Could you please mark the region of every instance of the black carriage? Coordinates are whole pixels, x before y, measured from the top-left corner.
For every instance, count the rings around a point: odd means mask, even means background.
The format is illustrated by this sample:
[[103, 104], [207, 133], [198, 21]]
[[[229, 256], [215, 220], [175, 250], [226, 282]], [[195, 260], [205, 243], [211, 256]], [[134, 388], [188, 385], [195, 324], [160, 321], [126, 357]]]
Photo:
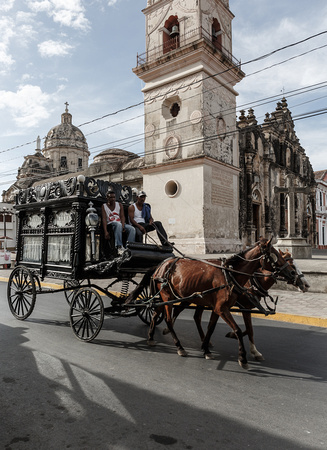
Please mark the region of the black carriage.
[[[150, 323], [155, 299], [150, 298], [147, 287], [134, 304], [125, 304], [130, 284], [136, 285], [135, 277], [144, 273], [164, 260], [173, 256], [171, 248], [140, 243], [128, 244], [123, 255], [116, 255], [114, 246], [104, 238], [101, 222], [101, 206], [106, 200], [106, 194], [109, 188], [114, 190], [117, 198], [124, 206], [125, 212], [133, 199], [131, 187], [96, 179], [79, 176], [65, 180], [53, 182], [19, 191], [16, 198], [17, 224], [17, 251], [16, 264], [9, 278], [7, 295], [10, 309], [13, 315], [20, 320], [28, 318], [33, 311], [37, 295], [63, 291], [70, 306], [70, 322], [74, 333], [80, 340], [90, 341], [98, 335], [105, 315], [131, 316], [136, 314], [146, 323]], [[63, 280], [63, 288], [59, 289], [44, 288], [40, 283], [46, 278]], [[109, 280], [106, 288], [99, 286], [95, 280]], [[110, 299], [110, 305], [105, 307], [102, 299], [103, 295]], [[119, 293], [116, 286], [120, 287]]]

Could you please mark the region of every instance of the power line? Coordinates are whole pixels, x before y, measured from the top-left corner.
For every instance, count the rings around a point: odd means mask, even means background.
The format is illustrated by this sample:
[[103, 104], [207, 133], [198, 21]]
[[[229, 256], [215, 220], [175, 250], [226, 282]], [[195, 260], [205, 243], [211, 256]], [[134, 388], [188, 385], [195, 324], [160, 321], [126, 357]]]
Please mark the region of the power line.
[[[269, 57], [276, 53], [281, 51], [295, 46], [327, 33], [327, 30], [326, 30], [301, 40], [285, 46], [279, 48], [270, 52], [241, 64], [245, 65], [262, 60]], [[79, 127], [101, 120], [108, 117], [113, 116], [141, 105], [153, 100], [161, 96], [161, 94], [133, 105], [120, 109], [97, 118], [83, 123], [78, 126]], [[312, 52], [320, 49], [326, 47], [326, 45], [322, 45], [324, 46], [317, 47], [301, 54], [287, 59], [281, 62], [277, 63], [265, 68], [259, 70], [246, 76], [251, 76], [259, 73], [263, 71], [282, 64], [298, 57], [300, 57]], [[0, 153], [4, 153], [36, 142], [38, 140], [34, 140], [14, 147], [4, 150], [1, 150]], [[199, 81], [203, 82], [206, 79], [215, 77], [233, 69], [230, 68], [223, 71], [213, 75], [209, 75]], [[191, 83], [187, 85], [183, 85], [184, 88], [200, 82], [198, 81]], [[136, 119], [134, 118], [128, 120], [121, 123], [125, 123], [128, 121]], [[114, 125], [109, 126], [111, 127], [119, 125], [118, 124]], [[107, 127], [102, 130], [109, 128]], [[100, 132], [101, 130], [95, 131]], [[94, 132], [89, 134], [94, 134]]]

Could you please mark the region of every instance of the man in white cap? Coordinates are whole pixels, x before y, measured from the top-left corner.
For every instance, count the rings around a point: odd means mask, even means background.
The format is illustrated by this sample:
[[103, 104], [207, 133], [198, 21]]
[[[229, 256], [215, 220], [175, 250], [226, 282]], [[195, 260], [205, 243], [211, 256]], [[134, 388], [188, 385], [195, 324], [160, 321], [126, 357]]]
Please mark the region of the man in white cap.
[[154, 221], [151, 214], [151, 207], [147, 202], [145, 204], [146, 194], [143, 190], [138, 192], [137, 199], [135, 203], [129, 206], [128, 210], [129, 220], [131, 224], [135, 227], [136, 233], [136, 242], [143, 242], [143, 234], [149, 231], [156, 230], [159, 239], [162, 245], [171, 245], [168, 241], [167, 234], [161, 222], [159, 221]]

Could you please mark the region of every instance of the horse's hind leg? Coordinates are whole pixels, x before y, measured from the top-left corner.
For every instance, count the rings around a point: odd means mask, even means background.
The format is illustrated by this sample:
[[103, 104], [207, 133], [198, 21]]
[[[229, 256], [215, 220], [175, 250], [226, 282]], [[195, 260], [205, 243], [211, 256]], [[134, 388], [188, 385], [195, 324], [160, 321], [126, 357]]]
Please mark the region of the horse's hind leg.
[[171, 306], [166, 305], [165, 307], [166, 311], [165, 320], [170, 333], [171, 333], [172, 337], [177, 348], [177, 351], [178, 355], [183, 356], [187, 356], [187, 352], [185, 350], [182, 346], [175, 332], [173, 325], [173, 321], [171, 316], [171, 312], [172, 310]]
[[264, 358], [262, 354], [258, 351], [254, 343], [254, 335], [252, 321], [251, 313], [247, 312], [242, 312], [244, 322], [246, 327], [246, 331], [248, 335], [250, 344], [250, 352], [253, 357], [258, 361], [260, 361], [264, 360]]
[[[172, 324], [174, 325], [175, 322], [177, 318], [180, 314], [186, 307], [186, 304], [184, 303], [182, 303], [179, 305], [174, 306], [173, 311]], [[166, 327], [163, 331], [163, 333], [164, 335], [169, 334], [170, 331], [168, 327]]]
[[148, 333], [148, 337], [147, 342], [149, 346], [155, 346], [156, 344], [156, 340], [155, 342], [154, 337], [156, 325], [158, 315], [162, 312], [164, 312], [163, 310], [164, 308], [160, 307], [162, 308], [158, 308], [153, 311], [152, 319], [149, 328]]

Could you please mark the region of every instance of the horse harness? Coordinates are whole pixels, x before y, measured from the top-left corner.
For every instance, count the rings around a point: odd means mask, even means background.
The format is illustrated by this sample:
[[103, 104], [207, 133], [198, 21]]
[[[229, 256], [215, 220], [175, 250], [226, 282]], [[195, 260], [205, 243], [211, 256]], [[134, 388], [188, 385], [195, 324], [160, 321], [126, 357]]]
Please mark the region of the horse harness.
[[[158, 295], [167, 285], [174, 298], [175, 299], [159, 304], [162, 305], [167, 305], [182, 301], [190, 301], [195, 298], [201, 298], [208, 294], [227, 288], [230, 288], [230, 293], [234, 292], [240, 295], [245, 295], [255, 308], [256, 306], [260, 312], [266, 315], [275, 311], [278, 299], [277, 297], [276, 302], [262, 287], [256, 278], [263, 275], [259, 273], [254, 273], [251, 277], [251, 285], [249, 289], [240, 285], [235, 278], [232, 273], [242, 274], [248, 276], [250, 274], [234, 270], [232, 267], [224, 266], [225, 262], [220, 266], [207, 261], [191, 258], [192, 259], [203, 262], [208, 265], [221, 269], [225, 277], [226, 283], [218, 287], [213, 288], [200, 292], [194, 292], [191, 296], [180, 298], [174, 291], [170, 281], [173, 271], [178, 260], [183, 259], [179, 257], [175, 257], [173, 262], [166, 271], [163, 277], [151, 277], [152, 286], [156, 282], [162, 283]], [[267, 304], [266, 297], [269, 297], [270, 301], [274, 304], [274, 308], [272, 308]], [[269, 312], [259, 303], [262, 297]], [[241, 311], [246, 311], [240, 303], [236, 301], [236, 304]], [[281, 270], [283, 270], [290, 263], [287, 263], [282, 266]], [[270, 262], [274, 269], [276, 267], [274, 262], [270, 260]], [[270, 273], [272, 277], [277, 280], [276, 274]], [[251, 292], [255, 288], [255, 293]], [[161, 265], [162, 265], [166, 262], [164, 261]]]

